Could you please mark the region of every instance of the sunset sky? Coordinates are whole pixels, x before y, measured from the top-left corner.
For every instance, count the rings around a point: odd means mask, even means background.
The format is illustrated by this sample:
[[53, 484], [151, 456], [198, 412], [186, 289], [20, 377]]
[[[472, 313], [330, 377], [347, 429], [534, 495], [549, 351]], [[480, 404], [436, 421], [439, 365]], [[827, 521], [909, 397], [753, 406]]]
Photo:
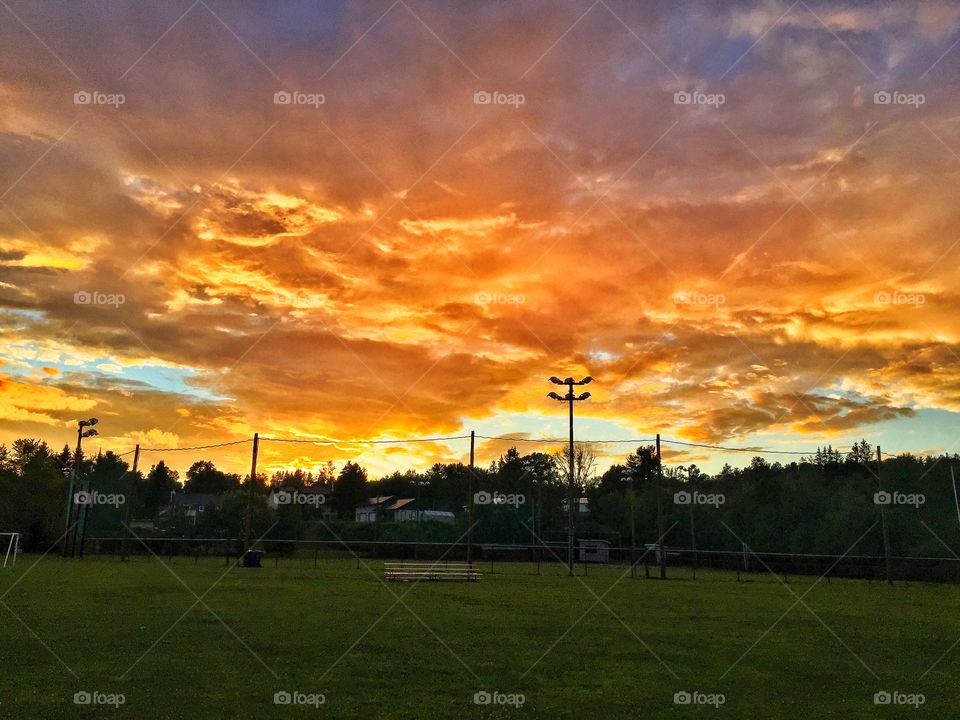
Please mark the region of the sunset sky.
[[[593, 375], [592, 398], [578, 406], [578, 436], [595, 439], [666, 437], [696, 443], [799, 450], [866, 439], [890, 452], [956, 450], [960, 424], [960, 272], [960, 4], [945, 2], [437, 2], [29, 2], [1, 0], [0, 28], [0, 442], [37, 435], [58, 447], [75, 436], [76, 419], [97, 416], [101, 433], [86, 450], [206, 445], [252, 437], [376, 439], [470, 434], [554, 439], [566, 433], [565, 407], [548, 399], [550, 375]], [[467, 458], [466, 440], [368, 449], [263, 443], [262, 470], [361, 459], [374, 473]], [[233, 471], [247, 468], [248, 446], [209, 452], [146, 455], [147, 467], [162, 457], [180, 467], [207, 456]], [[699, 450], [668, 458], [713, 469], [751, 456]], [[485, 463], [509, 445], [484, 442], [479, 457]], [[626, 444], [600, 450], [613, 458], [635, 448]]]

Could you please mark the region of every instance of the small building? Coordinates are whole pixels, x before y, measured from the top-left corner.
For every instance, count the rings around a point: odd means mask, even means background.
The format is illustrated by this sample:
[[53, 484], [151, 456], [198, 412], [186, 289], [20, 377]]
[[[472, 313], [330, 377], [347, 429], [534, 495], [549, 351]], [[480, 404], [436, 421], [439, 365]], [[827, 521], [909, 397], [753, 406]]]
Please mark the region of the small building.
[[182, 515], [195, 525], [200, 516], [211, 509], [220, 507], [224, 498], [224, 494], [178, 493], [174, 491], [171, 495], [169, 510], [173, 515]]
[[380, 496], [369, 498], [365, 504], [360, 506], [355, 509], [355, 522], [362, 523], [369, 523], [377, 521], [382, 515], [397, 498], [394, 496]]
[[398, 522], [415, 522], [417, 518], [416, 498], [399, 498], [386, 509], [392, 514], [393, 521]]
[[609, 552], [610, 544], [608, 541], [596, 539], [584, 539], [579, 541], [579, 560], [582, 562], [605, 563], [609, 562]]

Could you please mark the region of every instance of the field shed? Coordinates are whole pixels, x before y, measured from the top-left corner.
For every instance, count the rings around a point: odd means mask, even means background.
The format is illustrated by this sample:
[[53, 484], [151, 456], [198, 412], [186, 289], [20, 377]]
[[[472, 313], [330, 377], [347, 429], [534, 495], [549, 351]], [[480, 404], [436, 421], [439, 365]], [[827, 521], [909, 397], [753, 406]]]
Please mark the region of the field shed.
[[579, 561], [584, 562], [605, 563], [609, 562], [609, 552], [610, 544], [608, 541], [596, 539], [585, 539], [579, 541]]

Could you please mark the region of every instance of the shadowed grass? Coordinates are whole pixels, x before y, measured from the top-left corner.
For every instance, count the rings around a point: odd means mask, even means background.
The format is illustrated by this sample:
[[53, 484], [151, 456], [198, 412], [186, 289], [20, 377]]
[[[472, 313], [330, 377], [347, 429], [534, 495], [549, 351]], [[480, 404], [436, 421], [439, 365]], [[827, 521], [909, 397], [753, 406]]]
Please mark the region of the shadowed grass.
[[[623, 569], [591, 567], [586, 577], [566, 578], [561, 567], [501, 566], [477, 584], [383, 584], [380, 562], [358, 570], [355, 561], [287, 562], [257, 570], [224, 567], [223, 560], [174, 560], [166, 569], [155, 559], [66, 561], [25, 557], [0, 575], [0, 626], [4, 663], [0, 681], [0, 717], [63, 718], [102, 716], [137, 718], [308, 717], [365, 718], [677, 718], [681, 717], [850, 718], [899, 717], [913, 709], [874, 706], [873, 694], [882, 689], [924, 694], [926, 717], [950, 717], [960, 698], [953, 677], [960, 659], [960, 646], [922, 677], [960, 636], [960, 590], [951, 586], [822, 581], [788, 612], [816, 578], [794, 578], [785, 586], [768, 574], [740, 583], [730, 573], [700, 572], [695, 582], [683, 568], [668, 582], [623, 577]], [[72, 697], [80, 690], [125, 694], [120, 709], [75, 706]], [[674, 705], [674, 693], [685, 690], [725, 694], [721, 708]], [[275, 692], [322, 693], [327, 701], [318, 708], [274, 705]], [[523, 693], [523, 707], [474, 705], [475, 692]], [[183, 615], [197, 600], [179, 579], [205, 600]]]

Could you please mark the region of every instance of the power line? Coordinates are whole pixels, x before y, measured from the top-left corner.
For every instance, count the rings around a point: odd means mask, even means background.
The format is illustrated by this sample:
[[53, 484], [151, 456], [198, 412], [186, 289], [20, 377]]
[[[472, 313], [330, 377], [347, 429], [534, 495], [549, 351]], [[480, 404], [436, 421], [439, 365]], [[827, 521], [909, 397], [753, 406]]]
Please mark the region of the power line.
[[261, 442], [273, 442], [296, 443], [323, 445], [350, 444], [401, 444], [425, 442], [439, 442], [452, 440], [469, 439], [471, 435], [461, 435], [459, 436], [445, 436], [418, 438], [411, 438], [391, 440], [364, 440], [360, 439], [348, 440], [330, 439], [320, 440], [289, 438], [261, 438]]
[[[263, 442], [270, 442], [317, 445], [321, 446], [344, 445], [400, 445], [418, 443], [443, 442], [469, 439], [471, 435], [456, 435], [413, 438], [385, 439], [312, 439], [271, 437], [259, 438]], [[813, 457], [820, 448], [816, 450], [781, 450], [758, 447], [737, 447], [673, 440], [660, 437], [663, 444], [719, 451], [723, 452], [750, 453], [756, 455], [780, 455]], [[214, 444], [169, 448], [140, 448], [142, 452], [177, 452], [213, 449], [251, 443], [250, 438]], [[485, 436], [477, 434], [475, 438], [497, 442], [553, 444], [566, 444], [570, 440], [562, 438], [546, 438]], [[626, 439], [586, 439], [576, 441], [583, 444], [626, 444], [641, 445], [654, 443], [656, 438], [630, 438]], [[888, 458], [896, 458], [900, 453], [883, 452], [882, 455]], [[849, 451], [848, 448], [832, 447], [836, 452]], [[117, 455], [121, 457], [132, 454], [134, 449]]]
[[[799, 451], [775, 450], [760, 448], [742, 448], [705, 444], [693, 443], [676, 440], [669, 440], [661, 438], [661, 443], [685, 446], [734, 452], [747, 452], [757, 454], [780, 454], [791, 455], [812, 456], [816, 454], [816, 451]], [[839, 452], [842, 448], [832, 448]]]
[[[677, 440], [669, 440], [661, 437], [661, 442], [666, 444], [681, 445], [685, 446], [734, 452], [747, 452], [757, 454], [777, 454], [811, 456], [815, 455], [816, 451], [798, 451], [776, 450], [760, 448], [742, 448], [694, 443]], [[560, 439], [546, 438], [542, 439], [530, 438], [496, 437], [477, 435], [478, 438], [507, 442], [560, 443], [567, 443], [568, 439]], [[655, 438], [641, 438], [637, 439], [591, 440], [577, 440], [578, 443], [587, 444], [642, 444], [655, 442]], [[837, 451], [843, 448], [832, 448]]]
[[171, 448], [140, 448], [141, 452], [173, 452], [199, 450], [216, 448], [244, 444], [252, 442], [252, 439], [240, 440], [209, 445]]
[[[484, 436], [477, 434], [477, 438], [496, 441], [509, 442], [559, 443], [567, 444], [570, 439], [542, 438], [544, 439]], [[588, 444], [634, 444], [651, 443], [655, 441], [655, 438], [625, 439], [603, 440], [576, 440], [577, 443]]]

